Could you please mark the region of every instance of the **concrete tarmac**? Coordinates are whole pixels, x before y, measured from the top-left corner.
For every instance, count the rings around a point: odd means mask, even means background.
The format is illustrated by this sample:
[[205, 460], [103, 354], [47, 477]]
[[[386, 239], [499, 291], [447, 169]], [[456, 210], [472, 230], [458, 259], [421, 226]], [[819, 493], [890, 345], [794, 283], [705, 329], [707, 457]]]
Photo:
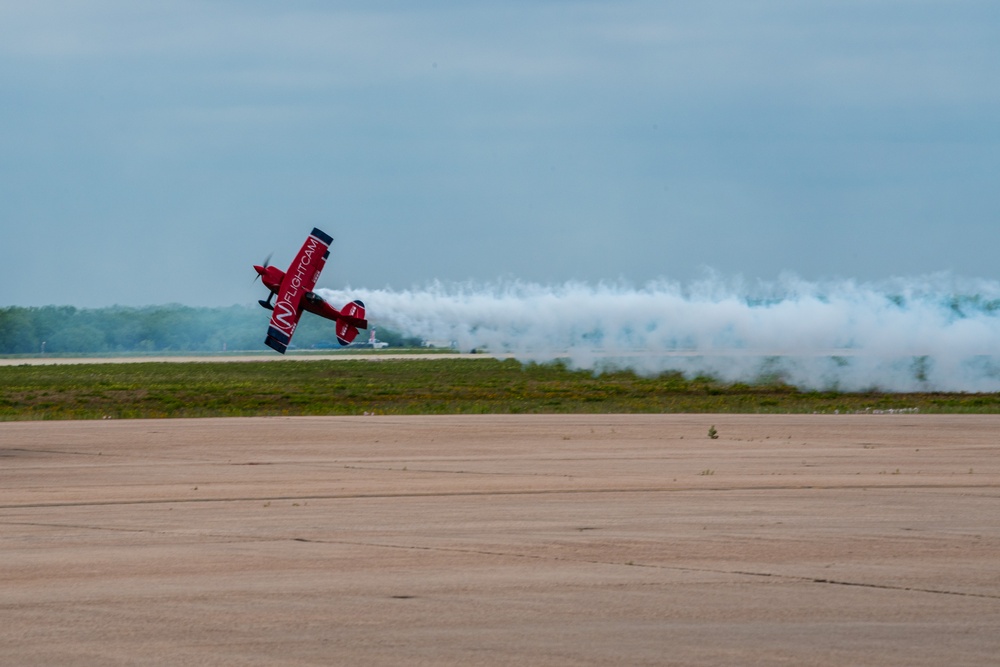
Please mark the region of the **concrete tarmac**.
[[897, 665], [997, 665], [1000, 657], [1000, 416], [878, 415], [801, 416], [685, 415], [344, 417], [0, 423], [0, 665]]

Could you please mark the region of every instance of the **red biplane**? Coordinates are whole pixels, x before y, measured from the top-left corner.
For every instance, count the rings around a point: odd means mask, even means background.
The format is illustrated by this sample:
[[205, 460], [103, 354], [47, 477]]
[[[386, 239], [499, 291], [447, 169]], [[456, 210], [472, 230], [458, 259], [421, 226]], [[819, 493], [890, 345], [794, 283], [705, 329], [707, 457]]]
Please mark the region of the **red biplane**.
[[[265, 344], [280, 353], [285, 353], [303, 311], [307, 311], [336, 322], [336, 337], [340, 344], [345, 346], [351, 343], [362, 329], [368, 328], [364, 304], [357, 299], [338, 310], [312, 291], [329, 255], [329, 247], [334, 239], [319, 229], [314, 228], [286, 272], [267, 264], [253, 266], [263, 283], [270, 291], [268, 299], [259, 301], [261, 306], [273, 311]], [[272, 300], [277, 294], [277, 300], [272, 304]]]

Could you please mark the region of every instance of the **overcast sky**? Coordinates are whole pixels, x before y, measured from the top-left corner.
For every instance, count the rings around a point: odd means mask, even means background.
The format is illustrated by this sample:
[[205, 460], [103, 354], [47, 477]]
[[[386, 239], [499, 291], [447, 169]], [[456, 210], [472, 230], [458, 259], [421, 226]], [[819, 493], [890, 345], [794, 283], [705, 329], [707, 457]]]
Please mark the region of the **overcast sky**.
[[638, 285], [660, 278], [682, 282], [704, 277], [706, 269], [752, 281], [792, 273], [806, 280], [855, 279], [863, 281], [944, 272], [1000, 280], [1000, 4], [992, 0], [802, 0], [412, 2], [40, 1], [0, 4], [0, 306], [66, 304], [79, 306], [250, 303], [264, 295], [251, 266], [273, 251], [276, 264], [286, 265], [314, 225], [337, 239], [319, 286], [403, 289], [439, 281], [620, 282]]

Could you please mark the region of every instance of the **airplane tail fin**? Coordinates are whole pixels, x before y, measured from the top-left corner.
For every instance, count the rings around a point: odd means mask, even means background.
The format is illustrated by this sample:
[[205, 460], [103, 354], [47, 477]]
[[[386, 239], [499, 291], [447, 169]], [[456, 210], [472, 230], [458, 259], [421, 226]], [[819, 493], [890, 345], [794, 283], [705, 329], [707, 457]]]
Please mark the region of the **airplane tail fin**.
[[345, 305], [341, 310], [341, 316], [337, 321], [337, 334], [338, 342], [343, 346], [349, 345], [357, 336], [360, 329], [366, 329], [368, 325], [365, 315], [365, 306], [359, 299]]
[[[357, 299], [344, 306], [341, 310], [342, 317], [353, 320], [365, 321], [365, 307], [362, 301]], [[359, 328], [367, 328], [367, 324], [366, 321], [364, 325], [358, 324]]]

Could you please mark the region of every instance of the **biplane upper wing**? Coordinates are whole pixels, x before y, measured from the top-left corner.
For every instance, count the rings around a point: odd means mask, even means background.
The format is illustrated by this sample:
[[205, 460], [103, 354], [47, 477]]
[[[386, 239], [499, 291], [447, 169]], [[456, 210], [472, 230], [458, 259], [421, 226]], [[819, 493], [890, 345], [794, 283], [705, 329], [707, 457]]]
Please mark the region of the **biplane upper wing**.
[[265, 343], [273, 349], [281, 353], [285, 353], [302, 313], [301, 302], [304, 295], [312, 290], [316, 283], [329, 255], [329, 247], [334, 239], [318, 228], [314, 228], [286, 272], [279, 289]]

